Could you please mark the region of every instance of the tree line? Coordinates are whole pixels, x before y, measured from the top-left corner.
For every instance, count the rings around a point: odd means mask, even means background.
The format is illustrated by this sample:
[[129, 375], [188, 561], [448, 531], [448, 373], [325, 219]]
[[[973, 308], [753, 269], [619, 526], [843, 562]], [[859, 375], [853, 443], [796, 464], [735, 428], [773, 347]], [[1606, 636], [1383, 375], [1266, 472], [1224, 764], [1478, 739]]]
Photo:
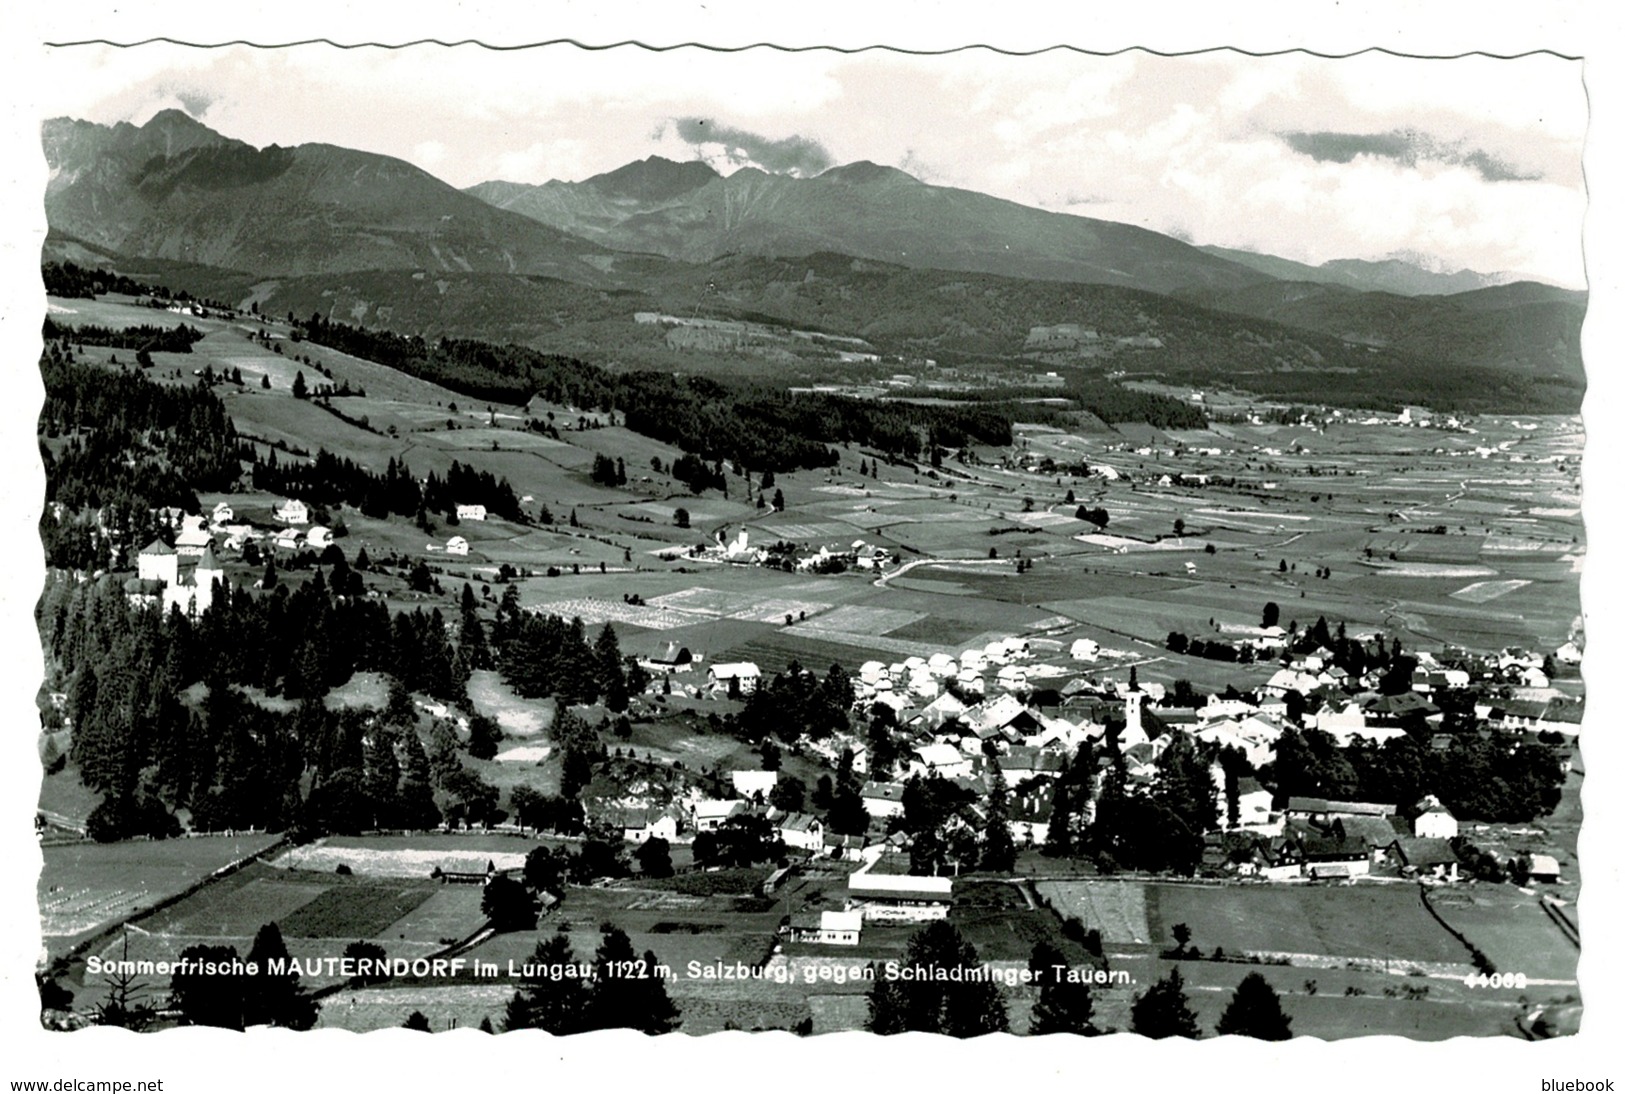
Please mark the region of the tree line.
[[173, 327], [144, 324], [115, 329], [92, 325], [64, 326], [47, 317], [43, 324], [43, 337], [47, 342], [60, 341], [71, 343], [76, 346], [96, 346], [147, 351], [190, 353], [192, 345], [204, 337], [202, 332], [183, 323]]
[[938, 444], [954, 448], [973, 441], [1008, 446], [1012, 434], [1009, 413], [983, 406], [923, 406], [909, 403], [868, 401], [825, 395], [794, 395], [771, 385], [647, 371], [613, 372], [580, 360], [517, 346], [447, 338], [435, 340], [355, 327], [313, 315], [295, 326], [302, 338], [381, 363], [478, 398], [523, 405], [534, 396], [551, 403], [622, 414], [626, 427], [710, 460], [725, 460], [753, 470], [781, 471], [831, 466], [839, 460], [831, 445], [857, 443], [910, 459], [918, 454], [930, 434]]
[[42, 262], [41, 273], [47, 295], [63, 298], [93, 299], [108, 292], [134, 296], [152, 295], [153, 288], [111, 271], [99, 269], [88, 269], [70, 262]]
[[255, 489], [321, 504], [345, 503], [378, 520], [397, 515], [425, 520], [428, 513], [441, 513], [454, 520], [458, 504], [481, 504], [491, 513], [517, 523], [529, 523], [517, 496], [507, 479], [454, 460], [443, 477], [433, 470], [421, 482], [401, 460], [391, 456], [383, 473], [375, 473], [351, 460], [322, 449], [309, 460], [282, 462], [272, 449], [262, 459], [252, 445], [244, 445], [241, 454], [252, 463], [251, 480]]
[[196, 512], [198, 490], [230, 490], [241, 475], [237, 434], [221, 399], [202, 386], [159, 386], [134, 372], [113, 372], [72, 362], [72, 349], [52, 342], [40, 360], [46, 396], [40, 413], [41, 457], [45, 467], [47, 512], [40, 527], [49, 565], [77, 569], [127, 565], [130, 552], [145, 545], [158, 530], [154, 510], [170, 506]]

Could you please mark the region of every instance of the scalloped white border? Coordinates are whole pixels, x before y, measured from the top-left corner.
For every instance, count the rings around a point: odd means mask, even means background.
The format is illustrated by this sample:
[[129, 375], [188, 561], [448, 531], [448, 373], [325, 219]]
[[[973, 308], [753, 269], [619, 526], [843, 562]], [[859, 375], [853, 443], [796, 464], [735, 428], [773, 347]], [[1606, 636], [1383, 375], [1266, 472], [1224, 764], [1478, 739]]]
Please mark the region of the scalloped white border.
[[[165, 1091], [420, 1090], [659, 1084], [662, 1090], [940, 1086], [969, 1090], [1058, 1083], [1163, 1091], [1190, 1085], [1331, 1091], [1432, 1086], [1538, 1092], [1541, 1079], [1624, 1079], [1610, 1049], [1621, 1024], [1618, 857], [1620, 734], [1622, 635], [1618, 485], [1622, 436], [1604, 409], [1621, 405], [1620, 314], [1620, 135], [1625, 56], [1622, 16], [1596, 0], [1557, 3], [1264, 1], [1246, 5], [1144, 1], [1112, 6], [823, 0], [779, 11], [739, 0], [521, 5], [472, 0], [417, 10], [346, 0], [125, 5], [58, 0], [36, 10], [7, 12], [0, 196], [7, 231], [0, 233], [0, 511], [0, 727], [0, 860], [10, 867], [0, 898], [0, 989], [0, 1085], [19, 1078], [166, 1078]], [[1337, 54], [1376, 45], [1412, 54], [1517, 53], [1540, 47], [1582, 56], [1594, 116], [1585, 160], [1591, 199], [1585, 235], [1592, 296], [1585, 329], [1590, 435], [1584, 466], [1589, 554], [1582, 587], [1588, 625], [1585, 832], [1586, 885], [1581, 907], [1589, 928], [1580, 970], [1587, 1011], [1580, 1035], [1543, 1045], [1463, 1039], [1431, 1046], [1392, 1038], [1276, 1044], [1151, 1043], [1127, 1036], [1089, 1042], [998, 1037], [970, 1043], [846, 1034], [803, 1040], [784, 1035], [645, 1038], [622, 1032], [554, 1042], [542, 1035], [485, 1039], [472, 1032], [418, 1039], [403, 1032], [227, 1035], [197, 1029], [140, 1037], [109, 1029], [50, 1036], [39, 1029], [32, 980], [37, 918], [33, 881], [39, 858], [30, 833], [37, 779], [33, 743], [39, 663], [32, 613], [42, 560], [35, 526], [42, 483], [33, 439], [39, 392], [36, 373], [43, 172], [32, 89], [42, 76], [43, 41], [103, 37], [129, 41], [162, 34], [181, 39], [287, 41], [322, 35], [348, 41], [478, 37], [507, 42], [552, 40], [865, 45], [878, 41], [927, 49], [983, 42], [1023, 50], [1071, 40], [1098, 50], [1142, 45], [1169, 51], [1226, 45], [1255, 50], [1301, 47]]]

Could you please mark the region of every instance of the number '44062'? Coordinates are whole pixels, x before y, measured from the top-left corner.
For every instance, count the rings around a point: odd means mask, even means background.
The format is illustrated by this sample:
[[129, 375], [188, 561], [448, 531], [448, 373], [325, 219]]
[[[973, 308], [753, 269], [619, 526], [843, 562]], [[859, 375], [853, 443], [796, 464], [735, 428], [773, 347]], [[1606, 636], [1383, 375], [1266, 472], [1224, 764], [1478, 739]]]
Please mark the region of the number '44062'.
[[1465, 977], [1465, 986], [1477, 988], [1507, 988], [1522, 989], [1528, 987], [1528, 976], [1524, 973], [1503, 973], [1499, 972], [1487, 974], [1480, 972]]

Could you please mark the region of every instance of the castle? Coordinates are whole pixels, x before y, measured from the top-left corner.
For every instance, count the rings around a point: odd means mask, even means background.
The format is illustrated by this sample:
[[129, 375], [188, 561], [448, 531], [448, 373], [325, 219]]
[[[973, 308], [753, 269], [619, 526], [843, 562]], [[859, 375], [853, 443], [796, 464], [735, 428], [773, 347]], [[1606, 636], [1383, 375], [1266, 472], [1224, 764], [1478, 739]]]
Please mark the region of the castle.
[[227, 586], [224, 571], [214, 552], [212, 543], [205, 545], [195, 564], [182, 571], [178, 551], [157, 539], [139, 553], [137, 563], [137, 577], [126, 582], [125, 588], [133, 604], [160, 604], [166, 614], [173, 606], [188, 614], [201, 614], [211, 605], [217, 581], [223, 589]]

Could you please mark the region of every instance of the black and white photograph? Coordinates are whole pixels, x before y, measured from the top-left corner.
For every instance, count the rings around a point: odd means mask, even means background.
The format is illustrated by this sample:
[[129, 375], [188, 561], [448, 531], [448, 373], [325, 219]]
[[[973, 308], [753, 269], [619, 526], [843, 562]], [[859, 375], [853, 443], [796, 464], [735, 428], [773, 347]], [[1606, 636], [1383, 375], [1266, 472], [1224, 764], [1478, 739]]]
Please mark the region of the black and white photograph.
[[1577, 6], [1547, 37], [1463, 26], [1429, 49], [1382, 31], [1339, 51], [1217, 29], [1198, 45], [1072, 20], [1004, 47], [987, 17], [910, 33], [736, 32], [718, 17], [580, 36], [497, 22], [327, 36], [319, 19], [186, 25], [40, 18], [25, 53], [33, 86], [12, 108], [22, 214], [7, 236], [12, 538], [7, 567], [14, 890], [16, 1021], [66, 1084], [12, 1089], [150, 1090], [176, 1030], [215, 1051], [352, 1052], [323, 1031], [388, 1032], [388, 1056], [520, 1059], [602, 1033], [762, 1036], [638, 1039], [638, 1058], [744, 1044], [752, 1061], [886, 1060], [886, 1035], [1008, 1058], [1270, 1059], [1357, 1068], [1375, 1044], [1420, 1075], [1511, 1061], [1518, 1089], [1598, 1089], [1610, 911], [1592, 887], [1619, 870], [1587, 771], [1609, 763], [1608, 551], [1610, 345], [1596, 335], [1597, 248], [1596, 75]]

